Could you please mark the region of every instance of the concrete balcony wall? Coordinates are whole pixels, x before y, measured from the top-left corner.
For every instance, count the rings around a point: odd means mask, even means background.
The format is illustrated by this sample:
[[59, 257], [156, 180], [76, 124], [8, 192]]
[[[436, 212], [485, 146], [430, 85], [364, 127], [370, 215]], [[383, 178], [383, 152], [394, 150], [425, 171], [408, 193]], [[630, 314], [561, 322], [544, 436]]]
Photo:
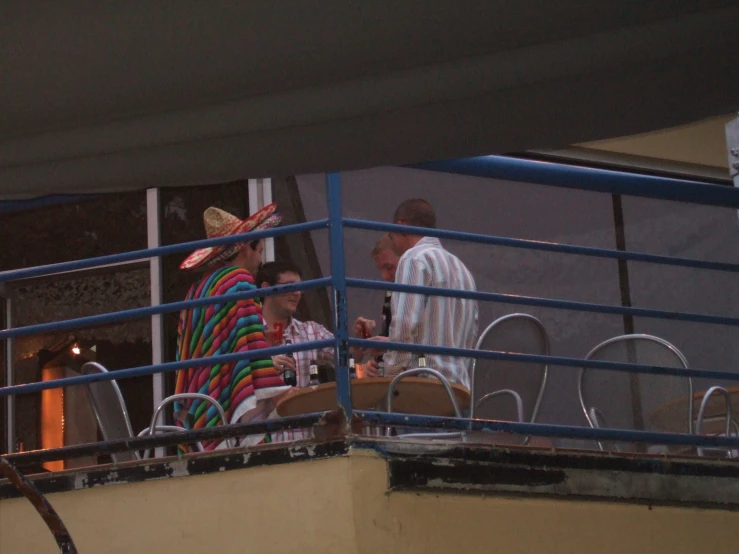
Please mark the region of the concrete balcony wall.
[[[343, 456], [193, 475], [187, 475], [183, 461], [170, 462], [171, 478], [114, 486], [97, 486], [46, 495], [69, 529], [80, 552], [110, 553], [219, 552], [302, 553], [432, 553], [477, 552], [619, 553], [627, 552], [682, 553], [735, 551], [739, 512], [683, 506], [650, 505], [586, 500], [574, 496], [561, 499], [469, 491], [389, 490], [388, 462], [371, 450], [351, 448]], [[23, 497], [0, 500], [0, 552], [58, 553], [50, 533], [31, 505]], [[237, 452], [232, 458], [251, 456]]]

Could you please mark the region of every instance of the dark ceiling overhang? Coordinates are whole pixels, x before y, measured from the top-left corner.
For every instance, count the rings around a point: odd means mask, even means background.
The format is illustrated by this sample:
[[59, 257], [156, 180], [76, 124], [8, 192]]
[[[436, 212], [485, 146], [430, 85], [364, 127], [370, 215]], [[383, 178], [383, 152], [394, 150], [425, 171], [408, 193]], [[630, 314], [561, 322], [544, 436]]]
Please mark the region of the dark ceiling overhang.
[[739, 8], [735, 2], [658, 0], [634, 2], [591, 2], [583, 0], [492, 2], [316, 0], [312, 1], [178, 2], [135, 0], [123, 3], [51, 2], [6, 2], [0, 10], [0, 41], [3, 51], [0, 85], [0, 198], [220, 182], [251, 176], [300, 174], [531, 149], [558, 148], [574, 143], [649, 131], [733, 111], [739, 107], [737, 49], [739, 42]]

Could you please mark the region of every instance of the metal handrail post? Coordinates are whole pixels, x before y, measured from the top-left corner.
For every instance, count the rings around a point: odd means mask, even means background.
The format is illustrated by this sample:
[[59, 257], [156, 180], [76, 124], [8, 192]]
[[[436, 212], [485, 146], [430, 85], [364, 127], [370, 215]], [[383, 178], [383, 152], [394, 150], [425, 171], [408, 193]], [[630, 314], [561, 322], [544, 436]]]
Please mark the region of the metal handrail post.
[[338, 403], [345, 413], [347, 425], [352, 416], [351, 386], [348, 365], [348, 329], [346, 295], [345, 253], [344, 246], [341, 192], [341, 179], [339, 173], [328, 173], [326, 177], [327, 192], [331, 270], [332, 276], [336, 374]]

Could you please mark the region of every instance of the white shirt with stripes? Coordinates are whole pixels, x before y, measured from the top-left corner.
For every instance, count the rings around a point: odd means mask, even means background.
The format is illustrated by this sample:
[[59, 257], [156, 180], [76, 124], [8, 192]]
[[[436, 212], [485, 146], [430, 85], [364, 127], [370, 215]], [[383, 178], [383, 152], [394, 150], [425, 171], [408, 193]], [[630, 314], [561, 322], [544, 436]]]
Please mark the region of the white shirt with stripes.
[[[478, 306], [476, 300], [392, 292], [392, 319], [389, 340], [396, 342], [471, 349], [475, 347], [478, 331]], [[431, 237], [423, 237], [418, 243], [403, 254], [398, 263], [395, 282], [399, 284], [447, 288], [457, 290], [476, 291], [474, 278], [461, 260], [443, 248], [439, 240]], [[427, 354], [426, 359], [427, 366], [440, 372], [450, 381], [470, 388], [470, 373], [473, 359]], [[386, 375], [394, 375], [404, 370], [418, 367], [418, 354], [410, 352], [389, 351], [384, 356]]]

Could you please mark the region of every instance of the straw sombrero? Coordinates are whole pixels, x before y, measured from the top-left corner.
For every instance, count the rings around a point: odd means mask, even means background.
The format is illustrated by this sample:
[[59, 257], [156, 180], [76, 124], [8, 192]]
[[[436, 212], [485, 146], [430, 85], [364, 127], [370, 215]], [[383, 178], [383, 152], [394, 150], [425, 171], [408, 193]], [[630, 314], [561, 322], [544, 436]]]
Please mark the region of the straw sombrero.
[[[277, 203], [273, 203], [264, 207], [245, 220], [240, 219], [226, 211], [213, 207], [206, 209], [203, 217], [207, 238], [215, 238], [272, 228], [278, 226], [282, 219], [280, 214], [275, 213]], [[191, 269], [207, 265], [213, 265], [225, 260], [234, 255], [243, 247], [245, 243], [234, 244], [203, 248], [195, 251], [186, 258], [179, 267], [183, 269]]]

